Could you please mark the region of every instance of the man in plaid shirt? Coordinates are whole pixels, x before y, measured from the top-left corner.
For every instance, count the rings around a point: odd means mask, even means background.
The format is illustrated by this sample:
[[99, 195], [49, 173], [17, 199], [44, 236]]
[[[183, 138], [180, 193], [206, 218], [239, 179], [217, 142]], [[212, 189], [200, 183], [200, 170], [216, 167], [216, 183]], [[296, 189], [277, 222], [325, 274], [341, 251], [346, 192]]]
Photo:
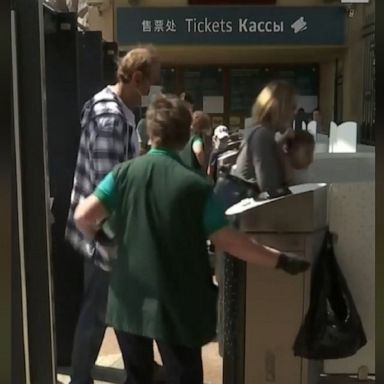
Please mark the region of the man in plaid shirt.
[[114, 85], [108, 86], [92, 98], [85, 104], [82, 112], [81, 123], [82, 130], [66, 231], [66, 238], [75, 249], [85, 256], [86, 260], [84, 266], [84, 299], [75, 334], [72, 356], [72, 369], [71, 384], [93, 384], [91, 374], [101, 346], [106, 328], [105, 321], [105, 314], [107, 302], [111, 264], [111, 258], [106, 249], [84, 237], [77, 229], [74, 223], [73, 214], [79, 202], [91, 194], [102, 179], [119, 163], [137, 156], [140, 150], [134, 115], [131, 110], [141, 105], [141, 95], [148, 95], [151, 84], [156, 84], [160, 79], [160, 64], [153, 48], [135, 48], [127, 53], [120, 62], [117, 73], [118, 82]]

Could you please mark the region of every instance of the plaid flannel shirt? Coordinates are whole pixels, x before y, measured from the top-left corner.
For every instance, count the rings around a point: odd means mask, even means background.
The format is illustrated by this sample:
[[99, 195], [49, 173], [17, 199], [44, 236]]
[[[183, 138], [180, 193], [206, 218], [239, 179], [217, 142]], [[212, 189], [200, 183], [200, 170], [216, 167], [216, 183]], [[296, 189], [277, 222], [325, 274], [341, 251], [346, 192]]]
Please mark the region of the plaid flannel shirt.
[[127, 116], [127, 109], [121, 100], [113, 92], [111, 88], [107, 87], [84, 104], [81, 117], [81, 126], [82, 130], [75, 172], [65, 236], [67, 241], [84, 256], [90, 259], [104, 270], [109, 271], [112, 263], [111, 256], [106, 250], [100, 247], [93, 241], [88, 241], [76, 227], [74, 221], [74, 212], [79, 202], [93, 193], [99, 183], [116, 165], [137, 155], [139, 150], [134, 144], [133, 135], [138, 135], [135, 129], [134, 114]]

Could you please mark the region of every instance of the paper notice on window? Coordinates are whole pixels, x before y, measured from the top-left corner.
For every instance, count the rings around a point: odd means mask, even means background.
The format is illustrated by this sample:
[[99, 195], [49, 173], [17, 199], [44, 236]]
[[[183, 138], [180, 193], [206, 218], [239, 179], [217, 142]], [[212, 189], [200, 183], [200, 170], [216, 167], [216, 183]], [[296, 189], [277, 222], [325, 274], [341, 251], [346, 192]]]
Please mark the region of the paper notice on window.
[[150, 103], [150, 97], [148, 96], [142, 96], [141, 99], [141, 106], [144, 107], [148, 107]]
[[154, 101], [158, 96], [162, 94], [162, 86], [151, 86], [149, 94], [149, 101], [150, 103]]
[[162, 86], [154, 85], [155, 86], [151, 86], [150, 89], [149, 94], [141, 97], [141, 106], [144, 107], [148, 107], [156, 98], [158, 96], [162, 94]]
[[203, 99], [203, 111], [206, 113], [213, 113], [220, 114], [224, 113], [224, 97], [222, 96], [204, 96]]

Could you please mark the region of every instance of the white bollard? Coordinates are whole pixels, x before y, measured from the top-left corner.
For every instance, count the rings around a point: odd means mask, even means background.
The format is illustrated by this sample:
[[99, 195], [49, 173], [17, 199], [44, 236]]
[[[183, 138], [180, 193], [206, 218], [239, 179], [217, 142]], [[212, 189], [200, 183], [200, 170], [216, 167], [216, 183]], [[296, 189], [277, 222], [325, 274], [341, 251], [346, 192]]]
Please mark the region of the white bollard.
[[312, 121], [308, 123], [307, 127], [307, 131], [313, 135], [315, 139], [316, 142], [317, 134], [317, 125], [318, 125], [316, 121]]
[[350, 122], [345, 122], [337, 126], [334, 122], [331, 122], [330, 135], [329, 152], [336, 153], [355, 153], [357, 150], [357, 122], [348, 121]]

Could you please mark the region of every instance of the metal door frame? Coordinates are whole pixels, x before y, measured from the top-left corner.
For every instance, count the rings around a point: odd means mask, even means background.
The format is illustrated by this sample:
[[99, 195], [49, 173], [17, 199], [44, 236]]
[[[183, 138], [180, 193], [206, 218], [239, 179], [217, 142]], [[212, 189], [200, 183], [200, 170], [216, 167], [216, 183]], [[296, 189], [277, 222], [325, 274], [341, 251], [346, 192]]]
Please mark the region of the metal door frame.
[[16, 181], [17, 208], [13, 213], [17, 218], [19, 240], [15, 242], [17, 247], [16, 255], [20, 255], [19, 269], [15, 272], [19, 278], [21, 293], [21, 303], [22, 321], [25, 377], [26, 383], [51, 384], [56, 382], [56, 362], [54, 340], [52, 287], [49, 218], [48, 214], [49, 204], [49, 186], [47, 162], [46, 114], [44, 37], [43, 32], [43, 8], [41, 0], [16, 0], [13, 2], [14, 14], [13, 54], [14, 64], [13, 74], [15, 157], [14, 161]]

